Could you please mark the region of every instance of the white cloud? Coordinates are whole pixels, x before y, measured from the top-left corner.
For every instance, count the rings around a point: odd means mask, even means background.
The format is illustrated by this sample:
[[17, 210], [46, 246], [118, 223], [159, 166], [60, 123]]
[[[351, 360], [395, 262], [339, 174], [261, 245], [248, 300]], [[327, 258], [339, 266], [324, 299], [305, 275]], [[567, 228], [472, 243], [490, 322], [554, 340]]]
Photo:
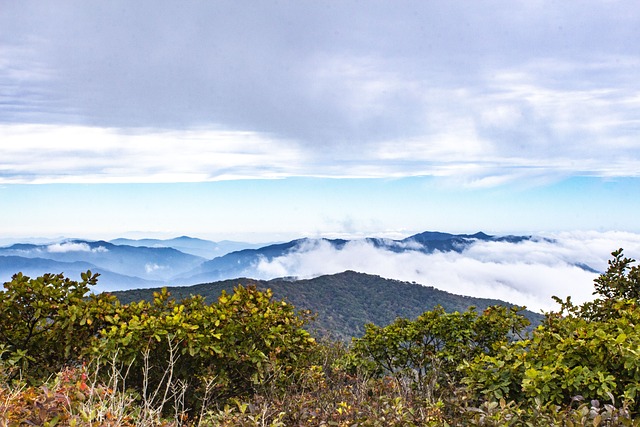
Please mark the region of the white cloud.
[[640, 258], [640, 235], [629, 233], [610, 233], [582, 232], [549, 235], [554, 241], [539, 239], [515, 244], [504, 242], [478, 242], [462, 253], [453, 252], [426, 254], [414, 251], [396, 253], [377, 248], [364, 241], [349, 242], [342, 250], [336, 250], [326, 241], [310, 241], [293, 253], [270, 261], [262, 260], [257, 267], [258, 275], [264, 278], [291, 276], [306, 278], [352, 270], [405, 281], [413, 281], [458, 294], [489, 298], [496, 298], [523, 305], [533, 310], [558, 308], [550, 297], [554, 295], [563, 298], [570, 295], [575, 302], [583, 302], [592, 298], [593, 280], [597, 275], [576, 265], [583, 264], [599, 271], [606, 270], [610, 252], [622, 245], [629, 257]]
[[274, 140], [254, 133], [207, 130], [173, 131], [154, 131], [135, 133], [81, 126], [23, 125], [0, 125], [2, 163], [0, 163], [0, 183], [73, 183], [164, 182], [196, 182], [247, 178], [257, 176], [264, 178], [276, 178], [297, 173], [301, 155], [293, 144]]
[[[0, 86], [5, 94], [0, 105], [0, 183], [197, 182], [227, 179], [309, 176], [342, 177], [455, 176], [474, 186], [497, 186], [506, 181], [545, 174], [615, 176], [638, 176], [640, 144], [637, 138], [640, 89], [636, 76], [639, 61], [635, 42], [640, 19], [637, 8], [592, 1], [580, 5], [543, 1], [538, 8], [522, 2], [500, 1], [461, 6], [458, 2], [411, 2], [402, 5], [380, 2], [363, 9], [359, 3], [274, 5], [258, 12], [245, 3], [194, 3], [157, 9], [153, 3], [114, 1], [100, 7], [80, 3], [54, 8], [27, 0], [28, 6], [8, 5], [0, 10], [0, 27], [6, 28], [0, 41]], [[145, 28], [131, 23], [146, 20]]]
[[145, 265], [145, 270], [147, 274], [149, 274], [164, 270], [165, 270], [169, 267], [162, 265], [160, 265], [156, 263], [148, 263], [146, 264]]
[[48, 245], [46, 249], [48, 252], [55, 253], [78, 252], [86, 252], [101, 253], [108, 252], [108, 249], [102, 246], [99, 246], [95, 248], [91, 248], [87, 243], [63, 242], [65, 243], [59, 243]]

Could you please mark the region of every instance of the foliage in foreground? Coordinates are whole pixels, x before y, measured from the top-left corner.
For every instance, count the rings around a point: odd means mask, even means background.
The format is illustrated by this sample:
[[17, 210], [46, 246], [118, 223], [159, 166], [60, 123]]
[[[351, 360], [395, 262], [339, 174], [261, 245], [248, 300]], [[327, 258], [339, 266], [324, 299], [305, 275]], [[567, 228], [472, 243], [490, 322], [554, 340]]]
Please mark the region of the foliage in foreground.
[[[67, 368], [53, 379], [39, 386], [12, 385], [0, 387], [0, 425], [12, 426], [25, 425], [56, 426], [164, 426], [169, 427], [188, 426], [273, 426], [398, 426], [557, 426], [639, 426], [640, 421], [632, 419], [629, 407], [619, 407], [594, 401], [575, 401], [566, 406], [538, 403], [530, 406], [504, 400], [485, 402], [478, 406], [470, 405], [470, 396], [462, 392], [447, 399], [448, 410], [442, 401], [429, 401], [420, 393], [402, 388], [390, 378], [373, 379], [349, 374], [343, 370], [318, 366], [298, 379], [298, 383], [278, 390], [266, 391], [243, 398], [231, 398], [223, 405], [207, 407], [192, 415], [176, 406], [176, 412], [163, 416], [160, 408], [126, 390], [121, 378], [112, 378], [108, 384], [97, 383], [94, 375], [82, 368]], [[336, 350], [322, 346], [322, 354], [326, 355]]]
[[303, 327], [307, 320], [306, 313], [297, 313], [290, 304], [273, 300], [270, 292], [260, 292], [253, 288], [237, 287], [232, 295], [222, 294], [216, 303], [206, 304], [202, 297], [195, 296], [176, 302], [166, 291], [155, 294], [154, 302], [143, 301], [122, 306], [114, 297], [105, 294], [87, 296], [89, 286], [96, 283], [97, 276], [87, 272], [79, 283], [59, 275], [45, 275], [34, 280], [20, 274], [4, 285], [5, 291], [0, 293], [0, 358], [9, 381], [22, 377], [34, 385], [70, 366], [89, 362], [96, 371], [111, 374], [113, 370], [128, 380], [128, 386], [155, 405], [166, 403], [172, 396], [180, 395], [184, 406], [193, 410], [213, 399], [218, 400], [255, 393], [266, 383], [283, 385], [293, 380], [303, 368], [297, 366], [315, 346], [315, 341]]
[[389, 376], [394, 380], [399, 388], [407, 388], [415, 391], [432, 401], [445, 400], [454, 394], [459, 387], [463, 374], [458, 368], [462, 363], [472, 361], [481, 355], [493, 355], [496, 348], [509, 342], [512, 335], [518, 335], [530, 322], [518, 312], [522, 309], [495, 306], [488, 308], [478, 315], [473, 307], [464, 312], [447, 313], [440, 307], [422, 314], [412, 321], [401, 317], [386, 327], [379, 327], [369, 323], [363, 337], [354, 340], [348, 364], [373, 377]]
[[0, 425], [99, 426], [303, 426], [412, 426], [481, 425], [575, 426], [579, 425], [640, 426], [637, 390], [640, 386], [640, 307], [640, 275], [637, 267], [619, 251], [614, 252], [607, 272], [596, 279], [596, 300], [582, 305], [559, 299], [560, 311], [546, 314], [546, 320], [528, 340], [517, 337], [527, 321], [515, 310], [495, 306], [478, 313], [473, 310], [449, 313], [437, 307], [413, 320], [399, 319], [385, 327], [367, 326], [365, 335], [349, 347], [334, 341], [315, 342], [302, 327], [309, 318], [294, 311], [291, 305], [273, 300], [272, 294], [241, 287], [210, 305], [201, 298], [193, 297], [177, 302], [165, 292], [157, 293], [154, 301], [123, 305], [108, 295], [87, 297], [86, 292], [97, 277], [87, 273], [79, 283], [51, 274], [33, 280], [17, 274], [0, 295]]
[[565, 301], [555, 298], [560, 304], [560, 311], [548, 313], [544, 324], [538, 327], [531, 339], [502, 345], [494, 355], [485, 355], [467, 364], [465, 384], [487, 399], [504, 399], [533, 404], [537, 401], [548, 402], [560, 405], [568, 405], [577, 397], [587, 400], [595, 399], [611, 404], [622, 401], [635, 413], [640, 412], [640, 309], [639, 305], [640, 278], [638, 266], [631, 266], [634, 260], [623, 257], [621, 249], [614, 252], [607, 272], [596, 279], [596, 300], [578, 306], [574, 305], [568, 297]]

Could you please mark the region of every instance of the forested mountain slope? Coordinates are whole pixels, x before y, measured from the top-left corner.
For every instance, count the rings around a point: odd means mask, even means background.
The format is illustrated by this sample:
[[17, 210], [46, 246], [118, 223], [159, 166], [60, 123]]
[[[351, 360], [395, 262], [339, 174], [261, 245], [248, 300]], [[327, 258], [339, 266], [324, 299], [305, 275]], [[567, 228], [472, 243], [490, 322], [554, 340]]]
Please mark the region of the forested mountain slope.
[[[342, 273], [303, 280], [276, 279], [267, 281], [242, 278], [182, 287], [173, 287], [167, 288], [177, 300], [192, 295], [202, 295], [210, 302], [218, 298], [222, 290], [232, 292], [234, 287], [240, 284], [244, 286], [253, 285], [260, 289], [272, 289], [275, 298], [285, 300], [291, 303], [298, 309], [306, 309], [318, 315], [310, 327], [319, 333], [346, 340], [363, 334], [366, 322], [384, 326], [399, 317], [414, 318], [438, 305], [442, 306], [447, 312], [464, 311], [470, 306], [475, 306], [480, 311], [491, 305], [514, 305], [500, 300], [476, 298], [452, 294], [447, 292], [415, 283], [403, 282], [351, 271], [346, 271]], [[150, 301], [154, 292], [160, 289], [138, 289], [113, 293], [124, 303], [145, 299]], [[527, 311], [526, 315], [533, 323], [537, 323], [542, 319], [542, 315]]]

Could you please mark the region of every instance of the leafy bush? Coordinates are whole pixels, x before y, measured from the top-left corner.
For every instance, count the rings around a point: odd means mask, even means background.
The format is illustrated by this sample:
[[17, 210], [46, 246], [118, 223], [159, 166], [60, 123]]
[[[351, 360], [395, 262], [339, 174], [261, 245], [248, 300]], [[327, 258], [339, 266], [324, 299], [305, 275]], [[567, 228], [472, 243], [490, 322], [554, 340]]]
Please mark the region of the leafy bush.
[[596, 279], [596, 294], [599, 298], [579, 306], [574, 305], [568, 297], [565, 301], [555, 298], [562, 305], [559, 311], [546, 314], [546, 321], [538, 327], [531, 339], [503, 345], [494, 355], [488, 354], [467, 363], [467, 385], [486, 399], [501, 399], [567, 405], [578, 396], [582, 399], [592, 399], [610, 403], [623, 402], [635, 413], [640, 409], [640, 311], [637, 291], [640, 287], [640, 282], [637, 267], [629, 267], [634, 260], [623, 258], [621, 250], [613, 252], [614, 260], [609, 262], [609, 270]]
[[238, 286], [231, 295], [223, 293], [215, 303], [206, 304], [202, 297], [191, 297], [177, 303], [166, 290], [155, 294], [153, 302], [140, 302], [118, 307], [113, 315], [106, 317], [106, 327], [100, 331], [100, 338], [94, 341], [91, 351], [105, 363], [117, 363], [122, 371], [126, 371], [130, 387], [134, 387], [146, 398], [149, 392], [160, 388], [166, 390], [155, 397], [163, 402], [173, 393], [172, 389], [179, 387], [186, 389], [184, 396], [188, 407], [194, 408], [197, 402], [251, 394], [274, 383], [291, 382], [303, 368], [305, 357], [314, 349], [315, 340], [302, 328], [306, 320], [303, 314], [296, 313], [291, 305], [273, 300], [271, 292], [260, 292], [255, 289]]
[[58, 372], [67, 365], [77, 363], [80, 357], [98, 331], [104, 325], [98, 320], [112, 309], [115, 299], [107, 294], [93, 295], [88, 296], [91, 286], [96, 284], [98, 274], [82, 273], [82, 282], [73, 281], [61, 275], [48, 274], [32, 279], [19, 273], [13, 276], [12, 280], [4, 284], [4, 290], [0, 293], [0, 359], [5, 365], [13, 368], [8, 375], [13, 379], [20, 375], [33, 380], [43, 379]]
[[315, 341], [303, 327], [309, 318], [307, 312], [296, 312], [290, 304], [274, 300], [270, 291], [260, 292], [253, 288], [236, 287], [231, 295], [224, 293], [213, 304], [206, 304], [202, 297], [191, 297], [179, 302], [174, 300], [166, 290], [155, 294], [153, 302], [141, 302], [124, 305], [108, 294], [88, 295], [91, 286], [96, 284], [98, 275], [87, 271], [79, 282], [57, 275], [49, 274], [33, 279], [17, 273], [0, 294], [0, 358], [3, 374], [9, 381], [21, 376], [36, 384], [70, 366], [79, 366], [83, 360], [97, 364], [96, 369], [110, 376], [115, 366], [141, 397], [161, 406], [178, 395], [187, 400], [182, 405], [194, 407], [196, 400], [219, 399], [254, 393], [262, 388], [293, 381], [306, 365], [305, 359], [315, 347]]
[[369, 324], [363, 337], [354, 340], [351, 363], [376, 376], [389, 374], [396, 380], [399, 386], [409, 388], [430, 399], [439, 399], [454, 392], [462, 377], [458, 368], [463, 361], [471, 360], [480, 354], [493, 354], [496, 346], [507, 342], [512, 334], [517, 334], [530, 322], [518, 313], [520, 309], [496, 306], [487, 308], [480, 316], [473, 307], [464, 312], [447, 313], [440, 307], [424, 313], [414, 320], [399, 318], [389, 326], [381, 327]]

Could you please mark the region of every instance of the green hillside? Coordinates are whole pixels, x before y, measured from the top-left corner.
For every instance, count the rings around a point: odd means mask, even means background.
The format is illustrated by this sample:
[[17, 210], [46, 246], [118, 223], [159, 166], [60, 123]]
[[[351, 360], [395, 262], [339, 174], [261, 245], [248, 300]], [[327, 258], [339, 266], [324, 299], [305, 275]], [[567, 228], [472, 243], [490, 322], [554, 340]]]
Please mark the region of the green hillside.
[[[377, 276], [349, 271], [333, 275], [328, 275], [306, 280], [275, 279], [267, 281], [242, 278], [202, 284], [185, 287], [173, 287], [167, 288], [177, 300], [193, 295], [202, 295], [210, 302], [216, 300], [222, 291], [232, 292], [234, 285], [254, 285], [259, 289], [272, 289], [275, 298], [288, 301], [298, 309], [307, 309], [318, 315], [310, 328], [320, 334], [343, 340], [349, 340], [364, 333], [364, 324], [371, 323], [382, 326], [390, 323], [398, 317], [413, 318], [439, 305], [449, 312], [466, 310], [470, 306], [475, 306], [480, 311], [491, 305], [513, 305], [500, 300], [476, 298], [458, 295], [413, 283], [387, 279]], [[122, 303], [143, 300], [151, 300], [153, 293], [160, 288], [113, 292]], [[525, 314], [533, 324], [538, 324], [543, 316], [529, 311]]]

